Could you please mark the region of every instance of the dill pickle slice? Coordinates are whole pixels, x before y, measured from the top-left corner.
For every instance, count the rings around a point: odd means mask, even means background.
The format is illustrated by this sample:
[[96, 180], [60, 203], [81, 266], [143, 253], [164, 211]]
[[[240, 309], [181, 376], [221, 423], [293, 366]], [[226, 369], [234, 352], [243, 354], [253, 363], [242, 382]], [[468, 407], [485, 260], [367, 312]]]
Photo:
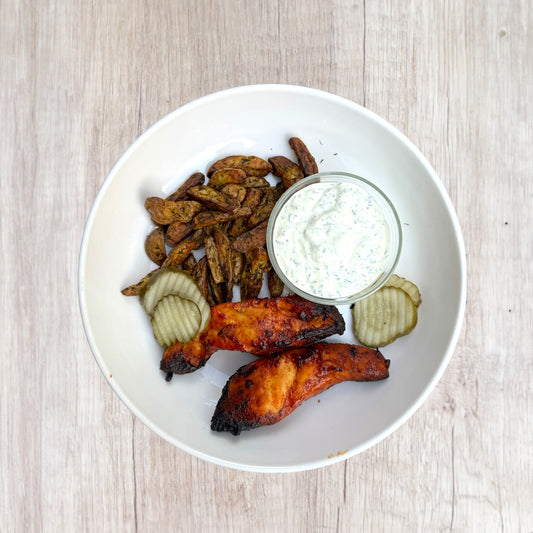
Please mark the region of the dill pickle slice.
[[371, 347], [381, 347], [390, 343], [399, 337], [410, 333], [416, 325], [418, 317], [417, 308], [409, 295], [401, 288], [385, 286], [366, 298], [355, 302], [353, 309], [355, 335], [362, 344]]
[[420, 292], [418, 287], [412, 282], [403, 277], [393, 274], [385, 284], [385, 286], [396, 287], [401, 289], [408, 294], [411, 298], [415, 306], [418, 307], [422, 301]]
[[200, 310], [196, 303], [191, 300], [180, 297], [176, 295], [167, 295], [160, 300], [154, 309], [152, 320], [152, 325], [155, 337], [162, 346], [166, 348], [178, 341], [182, 343], [187, 343], [199, 333], [202, 318]]
[[189, 274], [175, 267], [164, 267], [154, 274], [140, 293], [140, 302], [147, 313], [152, 316], [155, 308], [163, 297], [170, 295], [177, 295], [184, 299], [190, 300], [195, 303], [200, 311], [202, 319], [200, 326], [201, 331], [206, 327], [210, 319], [210, 307], [206, 300], [193, 279]]

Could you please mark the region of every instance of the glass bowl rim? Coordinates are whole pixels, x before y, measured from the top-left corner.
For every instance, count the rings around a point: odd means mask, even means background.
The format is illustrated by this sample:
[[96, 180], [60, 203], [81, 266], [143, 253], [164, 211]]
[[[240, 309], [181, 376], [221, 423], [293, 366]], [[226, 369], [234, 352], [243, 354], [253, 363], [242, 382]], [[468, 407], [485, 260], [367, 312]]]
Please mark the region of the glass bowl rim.
[[[288, 290], [316, 303], [328, 305], [338, 305], [351, 304], [368, 296], [380, 289], [388, 280], [395, 270], [401, 254], [403, 239], [401, 224], [397, 211], [390, 199], [379, 187], [369, 180], [358, 175], [342, 171], [329, 171], [313, 174], [300, 180], [284, 191], [276, 203], [269, 218], [267, 227], [266, 244], [268, 253], [272, 266], [285, 285]], [[388, 225], [390, 234], [390, 244], [389, 257], [383, 273], [370, 285], [353, 295], [331, 298], [316, 295], [309, 293], [295, 285], [283, 272], [276, 258], [273, 236], [275, 224], [279, 214], [289, 199], [295, 194], [307, 186], [319, 183], [338, 183], [336, 182], [357, 183], [376, 200]]]

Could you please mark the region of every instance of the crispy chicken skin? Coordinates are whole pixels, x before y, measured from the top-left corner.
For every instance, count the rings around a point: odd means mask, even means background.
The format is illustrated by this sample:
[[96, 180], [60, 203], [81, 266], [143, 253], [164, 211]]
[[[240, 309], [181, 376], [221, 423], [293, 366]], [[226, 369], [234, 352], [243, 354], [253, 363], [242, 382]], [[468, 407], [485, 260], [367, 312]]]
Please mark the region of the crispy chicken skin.
[[276, 423], [287, 416], [306, 400], [336, 384], [345, 381], [376, 381], [386, 379], [389, 375], [388, 369], [389, 363], [378, 350], [356, 345], [327, 343], [323, 342], [306, 347], [293, 349], [273, 358], [260, 358], [240, 368], [228, 381], [223, 390], [211, 421], [211, 429], [218, 432], [227, 431], [235, 435], [242, 431]]
[[165, 350], [160, 366], [161, 370], [170, 373], [183, 374], [191, 372], [205, 365], [210, 356], [219, 349], [246, 352], [259, 356], [279, 354], [291, 347], [306, 346], [335, 334], [343, 334], [345, 327], [344, 319], [336, 307], [313, 303], [294, 295], [285, 297], [254, 299], [216, 305], [211, 308], [211, 317], [209, 325], [203, 332], [186, 344], [177, 342]]

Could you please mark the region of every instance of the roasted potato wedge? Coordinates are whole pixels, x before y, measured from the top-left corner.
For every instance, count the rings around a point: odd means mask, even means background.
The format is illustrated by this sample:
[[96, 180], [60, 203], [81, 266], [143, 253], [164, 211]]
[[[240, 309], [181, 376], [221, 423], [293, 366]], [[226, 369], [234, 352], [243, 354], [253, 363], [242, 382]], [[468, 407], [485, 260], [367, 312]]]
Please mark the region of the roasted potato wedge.
[[236, 209], [240, 207], [240, 203], [234, 198], [232, 198], [208, 186], [196, 186], [189, 189], [188, 195], [210, 209], [224, 211], [224, 212], [233, 213]]
[[265, 220], [252, 229], [243, 233], [234, 240], [232, 246], [235, 251], [245, 253], [250, 251], [256, 248], [265, 246], [268, 220]]
[[217, 305], [225, 302], [225, 292], [223, 289], [223, 283], [217, 283], [214, 279], [212, 273], [210, 273], [209, 278], [209, 285], [212, 298], [216, 306]]
[[184, 200], [175, 202], [162, 199], [158, 197], [148, 197], [145, 202], [145, 207], [154, 222], [160, 225], [169, 225], [177, 221], [184, 222], [189, 222], [202, 208], [201, 204], [197, 202]]
[[263, 221], [268, 219], [273, 209], [276, 202], [274, 191], [274, 188], [271, 187], [264, 190], [261, 199], [259, 203], [250, 216], [247, 221], [247, 228], [250, 229], [254, 227]]
[[233, 272], [232, 253], [230, 240], [220, 228], [216, 227], [213, 229], [212, 236], [214, 240], [219, 259], [219, 263], [224, 282], [233, 284]]
[[270, 163], [258, 157], [254, 156], [235, 155], [226, 157], [212, 164], [207, 173], [208, 176], [210, 176], [219, 169], [228, 168], [235, 168], [243, 170], [247, 176], [263, 177], [270, 173], [272, 169]]
[[188, 239], [186, 239], [181, 241], [169, 251], [167, 257], [161, 266], [164, 267], [176, 267], [180, 266], [187, 257], [192, 251], [196, 245], [195, 241]]
[[145, 251], [150, 260], [160, 267], [166, 258], [165, 237], [165, 230], [161, 227], [156, 227], [150, 232], [145, 241]]
[[268, 187], [271, 185], [270, 184], [265, 178], [252, 176], [247, 178], [242, 182], [242, 186], [246, 188], [261, 188]]
[[276, 156], [268, 159], [272, 166], [274, 175], [281, 178], [284, 189], [287, 189], [298, 181], [304, 178], [304, 174], [300, 166], [284, 156]]
[[190, 235], [193, 231], [193, 227], [191, 222], [179, 222], [179, 221], [171, 224], [167, 227], [165, 235], [165, 240], [167, 244], [171, 247], [173, 247], [181, 241]]
[[232, 254], [232, 261], [233, 283], [235, 285], [240, 285], [245, 262], [245, 258], [244, 254], [234, 251], [236, 250], [231, 250]]
[[204, 297], [208, 302], [210, 306], [214, 305], [214, 301], [211, 296], [209, 289], [209, 273], [207, 257], [203, 256], [197, 263], [190, 274]]
[[236, 199], [242, 204], [246, 196], [247, 189], [241, 185], [235, 183], [231, 183], [224, 186], [220, 189], [222, 193], [226, 194], [226, 195]]
[[267, 252], [265, 248], [256, 248], [246, 254], [246, 261], [241, 280], [241, 299], [244, 300], [252, 298], [257, 298], [261, 290], [263, 283], [263, 274], [270, 268], [270, 264]]
[[269, 290], [270, 297], [276, 297], [280, 296], [283, 292], [284, 287], [284, 283], [272, 267], [267, 273], [267, 282]]
[[178, 189], [167, 197], [166, 200], [175, 202], [179, 200], [183, 200], [187, 198], [188, 191], [191, 187], [204, 184], [205, 178], [204, 174], [200, 172], [196, 172], [189, 177]]
[[[251, 188], [246, 190], [246, 194], [245, 198], [242, 203], [242, 208], [250, 208], [251, 212], [258, 206], [261, 200], [262, 194], [260, 189], [256, 188]], [[240, 217], [235, 219], [230, 228], [228, 232], [230, 237], [237, 237], [243, 233], [247, 230], [247, 217]]]
[[209, 266], [210, 271], [214, 281], [217, 284], [222, 283], [225, 279], [221, 268], [220, 261], [214, 237], [209, 235], [205, 240], [205, 250]]
[[204, 211], [195, 216], [192, 222], [192, 228], [197, 229], [204, 228], [218, 225], [235, 219], [241, 217], [248, 217], [251, 213], [251, 209], [246, 207], [241, 207], [236, 209], [233, 213], [229, 213], [221, 211]]
[[182, 263], [181, 267], [183, 271], [188, 272], [186, 273], [192, 274], [192, 272], [197, 263], [196, 257], [195, 257], [193, 253], [190, 253], [185, 259]]
[[210, 176], [208, 184], [211, 187], [218, 190], [225, 186], [229, 184], [241, 184], [247, 178], [246, 174], [243, 170], [236, 168], [223, 168], [218, 170], [217, 170]]
[[121, 293], [126, 296], [139, 296], [150, 280], [154, 274], [161, 269], [158, 268], [151, 271], [138, 282], [125, 288], [121, 290]]
[[310, 152], [307, 147], [302, 140], [296, 137], [289, 138], [289, 144], [291, 148], [294, 152], [298, 160], [299, 165], [303, 172], [304, 176], [312, 175], [318, 173], [318, 166], [313, 156]]

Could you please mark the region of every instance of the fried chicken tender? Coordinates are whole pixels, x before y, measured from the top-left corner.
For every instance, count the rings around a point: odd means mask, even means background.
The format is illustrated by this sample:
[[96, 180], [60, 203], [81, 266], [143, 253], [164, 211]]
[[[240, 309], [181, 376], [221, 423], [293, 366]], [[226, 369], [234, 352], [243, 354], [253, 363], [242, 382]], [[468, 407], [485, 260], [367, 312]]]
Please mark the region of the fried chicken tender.
[[306, 400], [341, 382], [348, 381], [374, 381], [386, 379], [389, 375], [388, 369], [389, 363], [378, 350], [356, 345], [327, 343], [323, 342], [309, 346], [290, 350], [276, 357], [258, 359], [240, 368], [228, 381], [223, 390], [211, 421], [211, 429], [218, 432], [227, 431], [235, 435], [242, 431], [277, 423], [291, 413]]
[[278, 354], [292, 347], [306, 346], [334, 334], [343, 334], [345, 327], [344, 319], [336, 307], [323, 305], [308, 301], [295, 295], [285, 297], [253, 299], [216, 305], [211, 308], [211, 319], [206, 329], [187, 344], [177, 342], [165, 350], [160, 366], [161, 370], [178, 374], [190, 373], [205, 365], [210, 356], [219, 349], [244, 352], [262, 356]]

